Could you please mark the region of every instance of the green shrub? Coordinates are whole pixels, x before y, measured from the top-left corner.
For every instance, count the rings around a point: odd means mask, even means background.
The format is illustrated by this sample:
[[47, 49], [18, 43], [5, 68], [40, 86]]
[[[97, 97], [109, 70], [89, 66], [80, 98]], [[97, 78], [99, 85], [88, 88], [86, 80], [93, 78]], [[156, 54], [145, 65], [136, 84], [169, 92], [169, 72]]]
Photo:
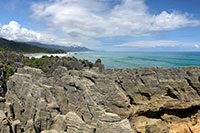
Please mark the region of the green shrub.
[[72, 57], [62, 57], [63, 60], [71, 61], [72, 59]]
[[88, 64], [90, 68], [93, 67], [93, 63], [92, 62], [88, 62]]
[[15, 71], [15, 70], [14, 66], [10, 65], [4, 65], [3, 68], [3, 70], [6, 74], [6, 82], [9, 78], [9, 77], [13, 75]]

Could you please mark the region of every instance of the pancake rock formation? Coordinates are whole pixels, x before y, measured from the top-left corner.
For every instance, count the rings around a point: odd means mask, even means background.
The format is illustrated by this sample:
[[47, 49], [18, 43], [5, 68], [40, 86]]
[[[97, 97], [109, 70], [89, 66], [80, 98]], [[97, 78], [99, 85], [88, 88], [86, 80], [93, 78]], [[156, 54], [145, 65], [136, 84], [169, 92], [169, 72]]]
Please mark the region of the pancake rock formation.
[[196, 133], [200, 132], [200, 67], [195, 66], [178, 68], [165, 69], [153, 67], [149, 68], [128, 69], [124, 70], [118, 69], [104, 69], [100, 62], [99, 65], [101, 67], [85, 68], [78, 70], [71, 70], [63, 66], [59, 66], [51, 73], [46, 74], [42, 70], [25, 66], [19, 67], [13, 76], [11, 76], [7, 82], [4, 79], [4, 75], [2, 70], [0, 70], [0, 133], [60, 133], [184, 133]]

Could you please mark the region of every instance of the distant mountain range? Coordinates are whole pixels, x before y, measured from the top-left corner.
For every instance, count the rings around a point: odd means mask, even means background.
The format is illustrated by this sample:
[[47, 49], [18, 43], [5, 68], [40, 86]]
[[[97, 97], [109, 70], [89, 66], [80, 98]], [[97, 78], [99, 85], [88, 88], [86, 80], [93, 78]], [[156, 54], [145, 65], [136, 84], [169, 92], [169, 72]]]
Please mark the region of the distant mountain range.
[[36, 42], [25, 42], [28, 44], [34, 46], [36, 46], [44, 48], [59, 49], [65, 50], [70, 52], [74, 52], [89, 51], [94, 51], [85, 47], [77, 46], [60, 46], [52, 44], [44, 44]]
[[88, 51], [92, 51], [92, 50], [85, 47], [75, 46], [63, 46], [53, 45], [43, 44], [36, 42], [20, 42], [12, 41], [2, 38], [0, 38], [0, 49], [2, 49], [16, 52], [21, 53], [58, 53], [73, 52]]
[[40, 47], [27, 44], [28, 43], [20, 42], [12, 41], [2, 38], [0, 38], [0, 49], [2, 49], [16, 52], [21, 53], [64, 53], [67, 51], [59, 49], [47, 48]]

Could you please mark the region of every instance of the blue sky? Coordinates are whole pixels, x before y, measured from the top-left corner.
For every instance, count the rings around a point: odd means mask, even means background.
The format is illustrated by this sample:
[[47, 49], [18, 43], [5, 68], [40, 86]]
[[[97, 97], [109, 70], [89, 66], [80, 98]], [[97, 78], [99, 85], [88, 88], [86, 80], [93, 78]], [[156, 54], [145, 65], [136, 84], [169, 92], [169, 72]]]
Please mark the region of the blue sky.
[[200, 2], [199, 0], [83, 0], [14, 0], [7, 0], [5, 1], [0, 1], [1, 8], [0, 9], [0, 36], [10, 40], [23, 41], [34, 41], [47, 44], [66, 45], [76, 45], [85, 46], [96, 50], [117, 51], [200, 51], [200, 12], [199, 8]]

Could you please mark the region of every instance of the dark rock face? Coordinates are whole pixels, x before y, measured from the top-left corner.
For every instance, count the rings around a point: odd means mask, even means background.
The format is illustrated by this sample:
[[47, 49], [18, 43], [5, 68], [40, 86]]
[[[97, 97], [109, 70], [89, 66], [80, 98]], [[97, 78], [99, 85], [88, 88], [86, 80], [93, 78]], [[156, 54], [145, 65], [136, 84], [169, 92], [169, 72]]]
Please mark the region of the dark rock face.
[[5, 73], [0, 65], [0, 97], [4, 97], [7, 91], [6, 83], [5, 79], [6, 77]]
[[4, 97], [0, 97], [0, 132], [5, 133], [9, 132], [52, 133], [60, 132], [73, 133], [79, 132], [92, 133], [132, 133], [136, 132], [145, 133], [192, 132], [200, 132], [200, 67], [188, 67], [167, 69], [157, 68], [145, 68], [121, 70], [122, 69], [106, 69], [100, 72], [96, 67], [90, 69], [74, 70], [70, 70], [66, 67], [60, 66], [55, 69], [50, 76], [38, 69], [26, 67], [17, 68], [17, 72], [7, 81], [7, 92]]
[[99, 72], [103, 72], [104, 70], [104, 64], [102, 64], [101, 59], [97, 59], [94, 65], [94, 66], [99, 68]]

